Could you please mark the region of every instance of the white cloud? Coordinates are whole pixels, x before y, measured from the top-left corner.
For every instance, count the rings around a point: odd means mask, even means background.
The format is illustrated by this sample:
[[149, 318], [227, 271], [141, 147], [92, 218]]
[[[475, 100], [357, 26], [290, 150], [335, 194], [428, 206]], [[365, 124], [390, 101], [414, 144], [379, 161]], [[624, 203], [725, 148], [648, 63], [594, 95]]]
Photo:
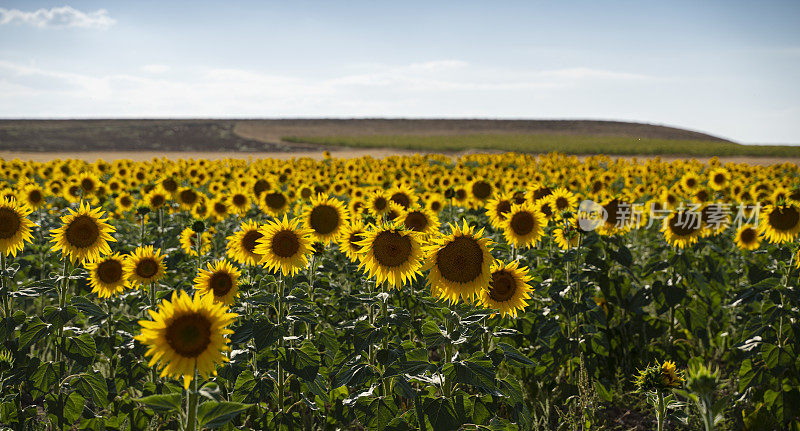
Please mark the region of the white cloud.
[[148, 64], [150, 65], [145, 65], [140, 68], [143, 72], [154, 74], [158, 74], [165, 73], [171, 70], [171, 67], [167, 65], [155, 64]]
[[73, 27], [86, 28], [107, 29], [114, 25], [117, 21], [108, 15], [108, 11], [104, 9], [100, 9], [93, 12], [85, 12], [77, 10], [69, 6], [62, 6], [49, 9], [40, 9], [30, 12], [17, 9], [10, 9], [0, 8], [0, 25], [5, 24], [20, 23], [34, 26], [40, 28], [58, 28]]

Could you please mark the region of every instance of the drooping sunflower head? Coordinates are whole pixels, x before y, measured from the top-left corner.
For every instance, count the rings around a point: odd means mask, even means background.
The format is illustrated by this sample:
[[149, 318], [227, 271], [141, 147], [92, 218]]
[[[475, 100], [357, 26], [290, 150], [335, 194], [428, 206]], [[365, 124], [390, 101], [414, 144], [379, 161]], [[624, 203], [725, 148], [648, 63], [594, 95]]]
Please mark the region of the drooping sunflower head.
[[414, 280], [418, 274], [421, 266], [422, 250], [420, 239], [421, 233], [405, 229], [398, 223], [390, 223], [384, 222], [365, 232], [361, 241], [357, 243], [362, 251], [360, 267], [366, 268], [370, 277], [375, 277], [378, 283], [388, 282], [391, 287], [400, 287], [404, 283]]
[[737, 247], [743, 250], [754, 250], [759, 247], [761, 242], [759, 233], [756, 227], [751, 224], [744, 224], [738, 228], [736, 232], [735, 241]]
[[97, 294], [99, 298], [109, 298], [118, 295], [123, 292], [126, 285], [126, 280], [123, 269], [124, 259], [120, 254], [116, 253], [104, 257], [96, 261], [85, 263], [84, 265], [89, 274], [89, 283], [92, 288], [92, 293]]
[[124, 270], [126, 278], [131, 284], [137, 288], [148, 283], [155, 282], [162, 278], [165, 274], [165, 268], [163, 264], [163, 256], [160, 249], [156, 249], [152, 246], [142, 246], [136, 248], [133, 253], [125, 257], [124, 264]]
[[260, 262], [273, 272], [281, 272], [284, 276], [293, 275], [308, 266], [308, 258], [312, 250], [312, 232], [299, 224], [299, 219], [288, 220], [285, 214], [282, 220], [267, 223], [258, 230], [263, 236], [258, 239], [254, 252], [262, 256]]
[[544, 235], [544, 228], [546, 224], [545, 216], [531, 203], [525, 203], [521, 205], [512, 205], [510, 210], [501, 224], [504, 236], [508, 244], [512, 244], [516, 247], [527, 247], [534, 246], [537, 241]]
[[250, 220], [246, 220], [240, 226], [239, 230], [227, 238], [227, 253], [228, 257], [241, 264], [246, 265], [256, 265], [263, 257], [255, 252], [258, 240], [262, 238], [263, 234], [259, 230], [261, 226], [257, 223]]
[[451, 225], [452, 233], [433, 238], [428, 246], [424, 247], [425, 255], [425, 262], [423, 270], [430, 270], [428, 277], [428, 283], [433, 295], [447, 299], [452, 303], [456, 303], [460, 299], [470, 302], [480, 290], [488, 286], [491, 274], [490, 269], [494, 260], [489, 249], [490, 243], [489, 239], [483, 237], [483, 229], [476, 232], [464, 220], [462, 227]]
[[767, 205], [760, 214], [759, 230], [770, 243], [776, 243], [793, 242], [800, 230], [800, 211], [796, 205], [792, 203], [787, 203], [782, 205]]
[[363, 240], [366, 230], [363, 223], [359, 220], [351, 219], [350, 223], [344, 227], [342, 234], [338, 241], [340, 248], [352, 262], [358, 262], [361, 256], [362, 246], [358, 243]]
[[216, 261], [207, 263], [207, 269], [200, 268], [197, 276], [194, 280], [194, 288], [200, 293], [204, 295], [211, 295], [215, 302], [221, 302], [228, 306], [232, 305], [239, 294], [238, 280], [241, 275], [240, 271], [225, 260], [218, 260]]
[[342, 230], [347, 221], [348, 215], [347, 211], [341, 201], [322, 194], [312, 199], [310, 207], [306, 209], [303, 215], [303, 219], [305, 226], [311, 230], [315, 240], [328, 244], [336, 239]]
[[234, 332], [227, 327], [232, 324], [238, 315], [234, 313], [229, 313], [224, 303], [215, 303], [212, 296], [196, 293], [192, 298], [184, 291], [174, 292], [170, 301], [162, 300], [157, 311], [149, 310], [152, 320], [140, 320], [141, 333], [134, 338], [148, 348], [145, 355], [150, 357], [149, 366], [158, 366], [161, 370], [161, 377], [183, 377], [184, 388], [188, 389], [194, 377], [195, 370], [205, 378], [215, 375], [217, 365], [230, 361], [224, 353], [230, 350], [228, 345], [230, 341], [228, 336]]
[[4, 198], [0, 202], [0, 252], [5, 255], [16, 256], [17, 251], [22, 251], [25, 242], [31, 242], [32, 238], [31, 230], [35, 224], [26, 217], [31, 213], [30, 208], [24, 205], [19, 204], [16, 200]]
[[116, 229], [107, 223], [107, 219], [103, 217], [104, 213], [98, 208], [92, 209], [86, 202], [81, 202], [77, 210], [68, 209], [69, 213], [61, 218], [62, 224], [60, 228], [51, 230], [52, 242], [56, 245], [52, 246], [52, 251], [59, 251], [72, 262], [77, 260], [83, 262], [97, 259], [102, 255], [106, 255], [112, 253], [108, 241], [117, 241], [110, 235]]
[[526, 301], [530, 296], [531, 286], [527, 283], [531, 280], [526, 267], [518, 268], [518, 260], [507, 264], [497, 261], [491, 268], [491, 277], [489, 285], [480, 291], [478, 300], [485, 308], [498, 309], [502, 315], [515, 318], [518, 312], [523, 310], [527, 305]]
[[665, 239], [672, 247], [684, 248], [697, 242], [699, 237], [702, 232], [702, 222], [700, 213], [688, 211], [675, 211], [663, 220], [662, 225], [662, 231]]

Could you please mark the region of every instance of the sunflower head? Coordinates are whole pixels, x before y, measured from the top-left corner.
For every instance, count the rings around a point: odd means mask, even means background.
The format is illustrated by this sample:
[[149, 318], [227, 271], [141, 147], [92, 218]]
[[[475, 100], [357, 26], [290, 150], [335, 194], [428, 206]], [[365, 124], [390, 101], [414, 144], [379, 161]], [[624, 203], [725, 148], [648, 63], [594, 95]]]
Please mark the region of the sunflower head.
[[137, 247], [134, 252], [127, 256], [124, 261], [124, 269], [125, 275], [129, 282], [137, 288], [148, 283], [155, 282], [162, 278], [165, 274], [165, 269], [163, 263], [163, 256], [160, 249], [156, 249], [152, 246], [144, 246], [142, 247]]
[[92, 262], [85, 263], [85, 267], [89, 274], [89, 283], [92, 288], [92, 293], [96, 293], [99, 298], [109, 298], [118, 295], [123, 292], [126, 285], [126, 280], [123, 269], [124, 263], [124, 259], [119, 253], [115, 253]]
[[110, 235], [116, 229], [107, 223], [107, 219], [103, 217], [104, 213], [98, 208], [92, 209], [86, 202], [81, 202], [77, 211], [68, 208], [69, 213], [61, 218], [62, 226], [51, 231], [52, 238], [51, 242], [55, 244], [52, 248], [53, 251], [59, 251], [72, 262], [77, 260], [83, 262], [97, 259], [102, 255], [106, 255], [112, 253], [108, 242], [116, 240]]
[[794, 203], [787, 203], [780, 205], [767, 205], [760, 213], [759, 230], [770, 243], [782, 243], [794, 241], [800, 229], [800, 209]]
[[255, 265], [260, 261], [262, 256], [256, 253], [255, 250], [257, 243], [263, 236], [260, 230], [261, 225], [251, 220], [247, 220], [241, 224], [239, 230], [227, 238], [227, 253], [228, 257], [241, 264], [248, 265]]
[[525, 203], [521, 205], [512, 205], [511, 209], [502, 222], [503, 233], [507, 242], [517, 247], [526, 247], [533, 246], [544, 234], [544, 228], [546, 224], [545, 216], [531, 203]]
[[505, 316], [516, 317], [518, 311], [524, 310], [527, 305], [527, 300], [532, 289], [528, 282], [532, 279], [528, 274], [528, 269], [525, 267], [519, 268], [517, 260], [507, 264], [497, 261], [491, 268], [491, 277], [489, 285], [480, 291], [478, 298], [480, 302], [485, 308], [496, 309], [500, 310], [501, 314]]
[[440, 235], [432, 239], [430, 245], [424, 248], [426, 257], [423, 270], [430, 270], [428, 277], [428, 284], [431, 288], [432, 294], [449, 300], [453, 304], [460, 299], [470, 301], [484, 288], [489, 285], [491, 266], [494, 260], [489, 249], [490, 241], [483, 237], [483, 229], [476, 232], [463, 220], [463, 226], [450, 225], [452, 232], [448, 235]]
[[347, 221], [348, 216], [347, 211], [341, 201], [331, 198], [326, 195], [319, 195], [311, 200], [311, 205], [303, 214], [304, 225], [311, 230], [315, 240], [328, 244], [337, 239]]
[[216, 375], [216, 366], [229, 361], [225, 353], [230, 350], [228, 336], [234, 332], [227, 327], [236, 320], [237, 314], [228, 312], [227, 307], [222, 303], [215, 303], [212, 296], [195, 293], [192, 298], [184, 291], [174, 292], [170, 301], [162, 300], [157, 311], [149, 310], [152, 320], [140, 320], [141, 333], [134, 338], [147, 347], [146, 356], [150, 357], [149, 366], [158, 366], [161, 370], [161, 377], [183, 377], [184, 388], [188, 389], [194, 377], [195, 371], [205, 378]]
[[404, 229], [398, 222], [392, 223], [384, 222], [365, 232], [361, 241], [356, 244], [361, 247], [362, 253], [360, 266], [366, 268], [370, 277], [375, 277], [378, 283], [388, 282], [391, 287], [399, 287], [404, 283], [415, 280], [421, 266], [422, 252], [419, 232]]
[[358, 244], [364, 239], [364, 235], [366, 231], [364, 224], [360, 221], [352, 219], [350, 223], [344, 228], [342, 234], [339, 239], [339, 247], [352, 262], [357, 262], [361, 256], [362, 246]]
[[289, 221], [285, 214], [283, 219], [279, 221], [274, 221], [266, 224], [259, 229], [261, 236], [257, 241], [254, 252], [261, 257], [260, 263], [264, 265], [273, 272], [281, 272], [284, 276], [295, 274], [308, 265], [308, 256], [312, 251], [312, 231], [300, 225], [299, 219]]
[[228, 306], [232, 305], [239, 294], [238, 282], [241, 272], [225, 260], [219, 260], [214, 262], [209, 262], [206, 269], [200, 269], [198, 275], [194, 280], [194, 288], [202, 294], [212, 296], [215, 302], [221, 302]]
[[435, 213], [429, 209], [421, 207], [406, 210], [398, 217], [405, 228], [414, 231], [419, 232], [425, 235], [429, 235], [438, 232], [440, 223]]
[[673, 388], [679, 387], [684, 380], [680, 373], [677, 370], [674, 362], [670, 361], [666, 361], [662, 364], [656, 364], [639, 371], [639, 375], [634, 380], [638, 392], [643, 393], [658, 391], [667, 391]]
[[29, 207], [20, 204], [14, 199], [3, 198], [0, 202], [0, 252], [4, 255], [16, 256], [17, 252], [22, 250], [24, 246], [24, 242], [31, 242], [32, 238], [31, 230], [35, 224], [26, 217], [32, 212]]
[[684, 248], [697, 242], [702, 232], [702, 222], [700, 213], [689, 211], [675, 211], [663, 220], [662, 225], [662, 230], [665, 239], [672, 247]]

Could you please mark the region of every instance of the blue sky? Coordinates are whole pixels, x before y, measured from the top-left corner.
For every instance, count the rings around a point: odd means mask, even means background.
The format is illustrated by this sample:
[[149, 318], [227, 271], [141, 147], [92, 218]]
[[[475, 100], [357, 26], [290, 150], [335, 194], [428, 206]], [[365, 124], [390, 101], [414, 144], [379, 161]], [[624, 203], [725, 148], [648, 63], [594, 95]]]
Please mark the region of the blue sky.
[[800, 2], [796, 1], [562, 1], [558, 2], [420, 1], [284, 1], [278, 2], [142, 1], [0, 2], [0, 118], [231, 117], [417, 117], [556, 118], [620, 119], [686, 127], [747, 143], [800, 143]]

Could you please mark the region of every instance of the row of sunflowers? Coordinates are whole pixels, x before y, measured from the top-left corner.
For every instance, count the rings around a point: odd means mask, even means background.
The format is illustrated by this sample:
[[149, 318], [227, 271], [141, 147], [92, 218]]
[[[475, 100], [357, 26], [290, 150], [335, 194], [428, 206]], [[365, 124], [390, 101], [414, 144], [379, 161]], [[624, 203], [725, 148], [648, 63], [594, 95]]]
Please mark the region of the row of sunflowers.
[[[761, 166], [710, 161], [613, 160], [599, 155], [582, 160], [561, 155], [477, 154], [454, 159], [437, 155], [377, 159], [207, 160], [1, 162], [0, 231], [4, 351], [0, 352], [0, 423], [17, 427], [142, 429], [215, 427], [337, 429], [460, 429], [549, 429], [553, 427], [615, 427], [613, 412], [621, 406], [645, 412], [648, 401], [655, 406], [657, 425], [737, 428], [798, 426], [800, 394], [794, 269], [800, 264], [796, 242], [800, 226], [800, 185], [796, 164]], [[666, 358], [690, 368], [686, 386], [673, 361], [649, 365]], [[721, 408], [716, 398], [738, 396]], [[649, 426], [644, 412], [638, 426]]]

